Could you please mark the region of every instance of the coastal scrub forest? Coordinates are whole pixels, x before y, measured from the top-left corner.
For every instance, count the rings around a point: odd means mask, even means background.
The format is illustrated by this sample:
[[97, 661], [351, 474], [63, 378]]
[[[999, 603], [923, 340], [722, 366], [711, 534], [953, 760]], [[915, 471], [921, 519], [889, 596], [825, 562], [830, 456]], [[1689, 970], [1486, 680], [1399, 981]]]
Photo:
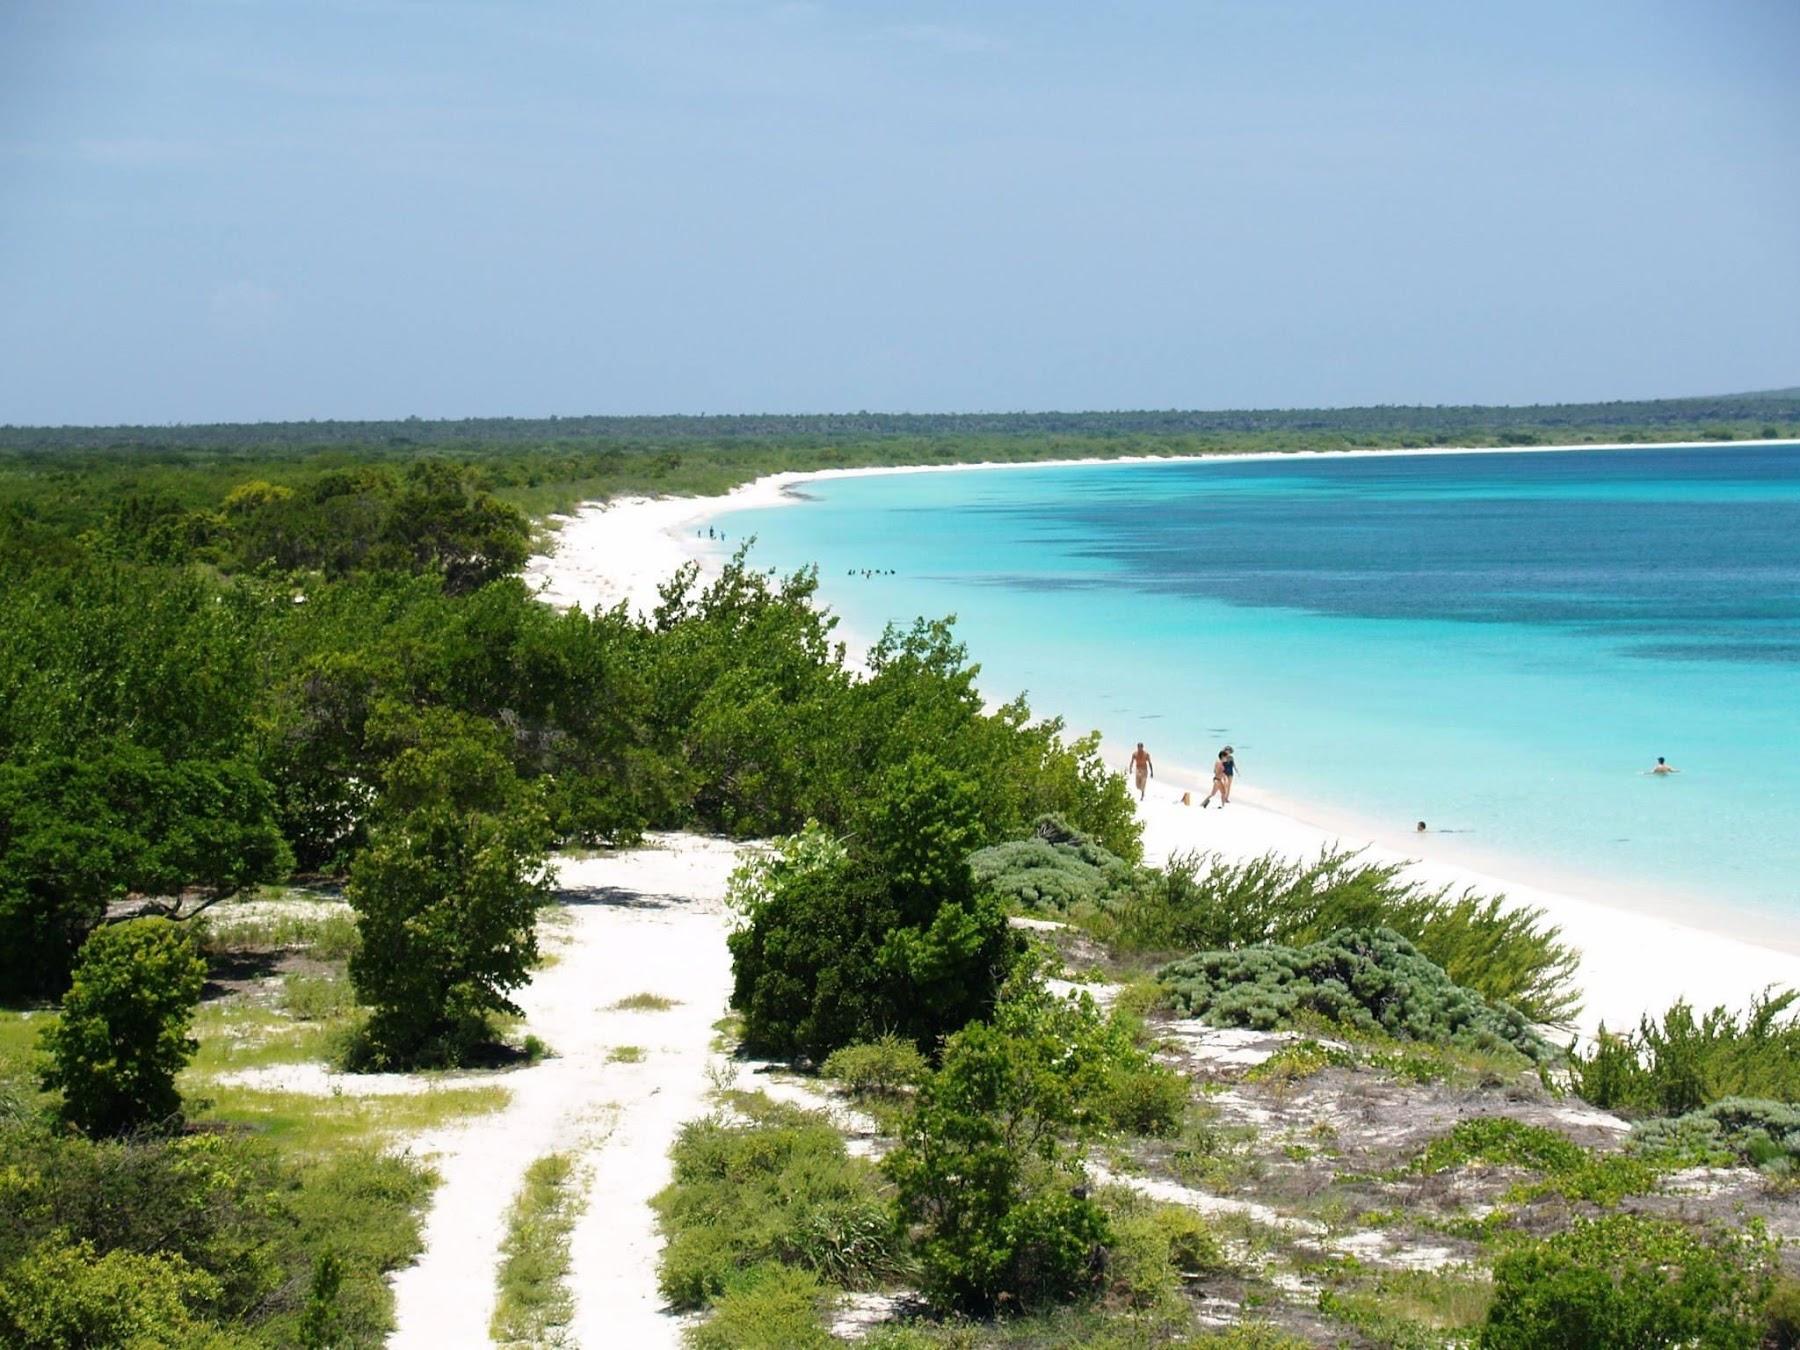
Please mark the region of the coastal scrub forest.
[[[416, 1258], [436, 1176], [395, 1141], [503, 1100], [506, 1074], [554, 1052], [522, 1023], [516, 997], [544, 967], [559, 858], [634, 848], [656, 831], [695, 831], [745, 842], [730, 887], [731, 1014], [717, 1029], [725, 1053], [795, 1085], [788, 1098], [724, 1083], [674, 1142], [672, 1183], [657, 1199], [660, 1293], [695, 1346], [1225, 1345], [1782, 1346], [1800, 1343], [1800, 1284], [1788, 1272], [1800, 1127], [1800, 1033], [1790, 992], [1769, 991], [1746, 1013], [1675, 1008], [1577, 1043], [1576, 956], [1539, 914], [1484, 896], [1431, 891], [1351, 854], [1233, 863], [1194, 854], [1147, 866], [1130, 797], [1087, 737], [1014, 701], [990, 707], [952, 621], [929, 617], [889, 631], [853, 669], [807, 574], [770, 575], [747, 549], [707, 583], [690, 567], [668, 580], [654, 614], [550, 609], [520, 577], [554, 510], [611, 492], [717, 490], [768, 471], [853, 464], [1491, 440], [1728, 438], [1800, 431], [1797, 394], [1572, 409], [1380, 409], [1329, 413], [341, 424], [232, 428], [0, 429], [0, 1345], [59, 1347], [375, 1346], [392, 1330], [391, 1275]], [[567, 1315], [569, 1163], [535, 1163], [515, 1206], [493, 1339], [555, 1345]], [[458, 1071], [419, 1093], [358, 1099], [243, 1086], [213, 1070], [307, 1060], [356, 1074]]]

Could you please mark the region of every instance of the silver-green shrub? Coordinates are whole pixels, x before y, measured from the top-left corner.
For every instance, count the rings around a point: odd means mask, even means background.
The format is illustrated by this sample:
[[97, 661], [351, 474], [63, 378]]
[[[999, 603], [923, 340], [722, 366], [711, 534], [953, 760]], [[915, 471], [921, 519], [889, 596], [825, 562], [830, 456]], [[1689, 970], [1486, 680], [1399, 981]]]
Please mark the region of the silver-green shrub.
[[1405, 1039], [1479, 1050], [1512, 1049], [1540, 1061], [1549, 1057], [1549, 1048], [1519, 1012], [1462, 987], [1400, 935], [1387, 928], [1340, 929], [1320, 941], [1297, 947], [1271, 944], [1240, 949], [1201, 952], [1163, 968], [1158, 977], [1174, 1008], [1218, 1024], [1270, 1029], [1290, 1024], [1297, 1015], [1312, 1014], [1350, 1028]]

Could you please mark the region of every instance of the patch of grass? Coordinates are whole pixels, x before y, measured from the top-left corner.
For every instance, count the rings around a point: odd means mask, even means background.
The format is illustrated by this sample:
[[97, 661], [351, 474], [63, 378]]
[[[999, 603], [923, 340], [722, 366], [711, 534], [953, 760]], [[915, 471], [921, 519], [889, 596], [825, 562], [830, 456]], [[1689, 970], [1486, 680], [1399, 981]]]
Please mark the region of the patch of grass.
[[1247, 1314], [1244, 1323], [1222, 1330], [1195, 1330], [1191, 1309], [1173, 1304], [1135, 1310], [1103, 1303], [1051, 1309], [990, 1321], [957, 1318], [912, 1320], [876, 1327], [861, 1343], [866, 1350], [1310, 1350], [1312, 1342], [1294, 1337]]
[[1247, 1142], [1256, 1133], [1247, 1127], [1220, 1125], [1215, 1111], [1200, 1104], [1190, 1106], [1168, 1161], [1169, 1170], [1182, 1184], [1199, 1189], [1226, 1190], [1241, 1176], [1248, 1163]]
[[678, 1005], [678, 1001], [650, 992], [642, 992], [619, 999], [609, 1006], [612, 1010], [627, 1011], [665, 1011]]
[[295, 973], [283, 977], [281, 993], [282, 1008], [293, 1018], [303, 1021], [328, 1021], [344, 1015], [356, 1006], [354, 990], [346, 977], [335, 973], [315, 975]]
[[662, 1294], [678, 1309], [700, 1308], [724, 1296], [758, 1267], [771, 1262], [800, 1269], [822, 1281], [845, 1288], [869, 1287], [905, 1269], [904, 1243], [878, 1172], [870, 1162], [847, 1155], [841, 1135], [822, 1115], [771, 1102], [759, 1094], [738, 1094], [731, 1100], [734, 1110], [749, 1119], [734, 1124], [713, 1116], [684, 1125], [673, 1150], [674, 1180], [653, 1201], [665, 1239], [658, 1275]]
[[194, 1034], [200, 1046], [187, 1074], [201, 1080], [232, 1071], [278, 1064], [328, 1060], [343, 1019], [334, 1017], [326, 1021], [300, 1023], [265, 1006], [237, 1001], [202, 1004], [195, 1019]]
[[1370, 1345], [1401, 1350], [1434, 1350], [1448, 1343], [1463, 1343], [1485, 1318], [1493, 1296], [1492, 1282], [1486, 1273], [1459, 1267], [1440, 1271], [1388, 1271], [1369, 1278], [1360, 1269], [1352, 1272], [1347, 1282], [1321, 1291], [1319, 1311], [1357, 1331]]
[[346, 960], [361, 948], [354, 912], [346, 905], [324, 912], [266, 913], [236, 918], [228, 911], [208, 915], [198, 929], [202, 952], [208, 955], [248, 951], [303, 950], [321, 961]]
[[644, 1060], [646, 1053], [643, 1048], [635, 1045], [616, 1046], [609, 1051], [607, 1058], [608, 1063], [639, 1063]]
[[716, 1300], [709, 1318], [686, 1332], [684, 1342], [694, 1350], [830, 1350], [840, 1344], [825, 1330], [820, 1316], [834, 1299], [834, 1292], [823, 1286], [812, 1273], [772, 1263], [758, 1266]]
[[1307, 1039], [1285, 1045], [1262, 1063], [1249, 1069], [1244, 1076], [1247, 1082], [1272, 1082], [1291, 1083], [1314, 1075], [1330, 1067], [1350, 1067], [1357, 1062], [1354, 1054], [1340, 1047]]
[[399, 1134], [417, 1133], [455, 1119], [501, 1110], [510, 1099], [510, 1092], [502, 1086], [436, 1087], [418, 1093], [375, 1096], [306, 1094], [214, 1085], [203, 1100], [189, 1100], [190, 1112], [199, 1123], [212, 1122], [249, 1129], [279, 1144], [293, 1155], [321, 1156], [351, 1150], [375, 1150]]
[[1487, 1117], [1461, 1121], [1448, 1134], [1430, 1142], [1410, 1170], [1427, 1174], [1476, 1165], [1511, 1167], [1541, 1173], [1541, 1180], [1516, 1186], [1510, 1194], [1514, 1200], [1528, 1200], [1549, 1193], [1608, 1207], [1618, 1204], [1625, 1196], [1652, 1192], [1663, 1169], [1645, 1157], [1621, 1153], [1601, 1154], [1587, 1150], [1554, 1130], [1504, 1117]]
[[500, 1345], [553, 1346], [565, 1344], [565, 1333], [574, 1311], [573, 1295], [568, 1286], [570, 1238], [582, 1207], [582, 1189], [572, 1160], [567, 1154], [553, 1154], [537, 1159], [525, 1172], [524, 1183], [509, 1213], [507, 1234], [501, 1248], [502, 1263], [498, 1275], [498, 1299], [490, 1325], [490, 1337]]

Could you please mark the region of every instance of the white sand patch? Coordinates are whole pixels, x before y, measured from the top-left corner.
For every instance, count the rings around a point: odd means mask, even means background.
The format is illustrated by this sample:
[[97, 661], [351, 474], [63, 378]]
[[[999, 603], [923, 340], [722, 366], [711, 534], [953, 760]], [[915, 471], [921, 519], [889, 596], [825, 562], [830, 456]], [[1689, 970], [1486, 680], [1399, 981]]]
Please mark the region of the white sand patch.
[[[1173, 1041], [1184, 1056], [1203, 1065], [1216, 1067], [1251, 1068], [1266, 1062], [1282, 1049], [1308, 1038], [1298, 1033], [1281, 1031], [1262, 1031], [1243, 1028], [1212, 1026], [1193, 1018], [1160, 1026], [1159, 1033], [1167, 1040]], [[1322, 1045], [1337, 1044], [1312, 1038]]]
[[326, 898], [297, 896], [292, 898], [266, 898], [223, 901], [205, 911], [208, 920], [216, 925], [271, 922], [286, 919], [319, 919], [352, 912], [346, 901]]
[[[518, 995], [528, 1030], [548, 1042], [554, 1058], [495, 1077], [513, 1092], [507, 1109], [413, 1140], [414, 1151], [430, 1155], [442, 1177], [427, 1222], [421, 1261], [396, 1276], [396, 1346], [438, 1347], [486, 1344], [507, 1210], [531, 1161], [551, 1152], [574, 1152], [592, 1179], [571, 1243], [572, 1285], [576, 1305], [569, 1340], [579, 1346], [676, 1346], [682, 1323], [664, 1310], [656, 1288], [655, 1263], [660, 1243], [647, 1201], [670, 1179], [669, 1149], [681, 1124], [707, 1113], [709, 1048], [729, 991], [728, 920], [721, 902], [737, 849], [723, 841], [677, 835], [656, 837], [648, 849], [563, 862], [559, 889], [570, 918], [555, 961]], [[614, 1010], [616, 1000], [649, 992], [677, 1001], [665, 1012]], [[640, 1063], [611, 1062], [610, 1052], [629, 1044], [645, 1051]]]
[[491, 1075], [446, 1075], [387, 1073], [349, 1074], [336, 1072], [317, 1062], [262, 1066], [233, 1071], [220, 1075], [217, 1081], [221, 1084], [263, 1091], [323, 1096], [371, 1097], [420, 1094], [443, 1088], [504, 1084], [509, 1080]]

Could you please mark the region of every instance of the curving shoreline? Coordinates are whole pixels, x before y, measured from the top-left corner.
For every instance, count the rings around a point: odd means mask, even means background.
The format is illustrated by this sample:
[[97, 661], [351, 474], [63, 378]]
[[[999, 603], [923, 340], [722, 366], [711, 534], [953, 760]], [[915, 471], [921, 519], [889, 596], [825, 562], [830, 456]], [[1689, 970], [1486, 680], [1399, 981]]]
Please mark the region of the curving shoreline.
[[[1323, 848], [1339, 845], [1366, 849], [1371, 859], [1409, 863], [1408, 875], [1428, 885], [1504, 893], [1514, 903], [1542, 908], [1582, 956], [1578, 979], [1585, 998], [1579, 1028], [1634, 1026], [1642, 1012], [1659, 1013], [1680, 996], [1703, 1009], [1722, 1004], [1739, 1009], [1766, 986], [1800, 987], [1800, 944], [1782, 934], [1751, 931], [1752, 916], [1696, 909], [1578, 879], [1545, 876], [1509, 862], [1471, 856], [1466, 846], [1441, 837], [1405, 838], [1246, 786], [1226, 813], [1180, 806], [1181, 791], [1203, 786], [1202, 775], [1166, 764], [1141, 808], [1147, 855], [1154, 861], [1193, 848], [1240, 860], [1273, 851], [1290, 856], [1314, 856]], [[723, 512], [804, 501], [791, 490], [810, 479], [986, 468], [1050, 467], [1053, 463], [1192, 462], [1194, 456], [841, 470], [771, 475], [721, 496], [701, 498], [626, 498], [588, 506], [562, 521], [554, 553], [534, 558], [526, 570], [547, 602], [562, 605], [625, 605], [646, 614], [657, 604], [657, 587], [682, 565], [693, 560], [710, 576], [733, 541], [708, 540], [694, 532]], [[1311, 457], [1442, 454], [1424, 450], [1297, 452]], [[1124, 748], [1107, 745], [1108, 761], [1123, 769]], [[1536, 452], [1609, 446], [1525, 447]], [[1515, 453], [1505, 450], [1460, 449], [1456, 453]], [[839, 628], [854, 656], [860, 644]], [[1295, 457], [1275, 454], [1231, 459]]]

